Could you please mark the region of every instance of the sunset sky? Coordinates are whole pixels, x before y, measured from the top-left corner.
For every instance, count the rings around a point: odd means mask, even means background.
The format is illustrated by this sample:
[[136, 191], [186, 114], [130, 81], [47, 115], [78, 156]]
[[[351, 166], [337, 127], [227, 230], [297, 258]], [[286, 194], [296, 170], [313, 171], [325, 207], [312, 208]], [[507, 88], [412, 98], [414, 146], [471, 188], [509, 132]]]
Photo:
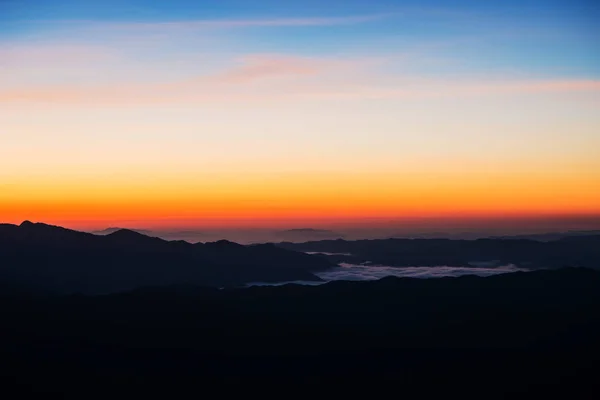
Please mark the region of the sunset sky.
[[85, 229], [119, 226], [152, 227], [325, 226], [411, 218], [508, 218], [600, 216], [600, 9], [598, 2], [574, 0], [518, 1], [267, 0], [153, 1], [129, 0], [0, 0], [0, 222], [18, 223], [26, 219]]

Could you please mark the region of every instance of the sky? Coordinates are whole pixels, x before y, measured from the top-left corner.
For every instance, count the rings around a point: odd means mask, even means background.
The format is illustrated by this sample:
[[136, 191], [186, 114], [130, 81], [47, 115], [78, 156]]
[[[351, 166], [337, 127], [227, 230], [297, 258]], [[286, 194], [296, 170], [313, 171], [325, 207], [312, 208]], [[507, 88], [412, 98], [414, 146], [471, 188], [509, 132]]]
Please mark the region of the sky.
[[600, 8], [595, 1], [566, 0], [481, 2], [476, 1], [443, 1], [339, 0], [269, 1], [13, 0], [0, 0], [0, 222], [18, 223], [26, 219], [85, 229], [119, 226], [142, 228], [209, 227], [328, 227], [425, 220], [596, 218], [600, 215]]

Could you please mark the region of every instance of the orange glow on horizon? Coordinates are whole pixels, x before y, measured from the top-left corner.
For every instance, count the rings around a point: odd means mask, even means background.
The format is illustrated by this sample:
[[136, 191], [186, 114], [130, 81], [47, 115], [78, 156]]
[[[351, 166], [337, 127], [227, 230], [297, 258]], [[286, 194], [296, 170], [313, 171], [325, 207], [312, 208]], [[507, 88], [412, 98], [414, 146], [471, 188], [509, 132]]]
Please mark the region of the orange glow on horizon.
[[0, 222], [19, 223], [25, 219], [79, 228], [100, 228], [112, 225], [134, 225], [138, 227], [259, 227], [363, 223], [368, 224], [394, 219], [437, 218], [527, 218], [539, 216], [573, 216], [600, 215], [600, 179], [594, 175], [566, 176], [562, 177], [530, 174], [524, 178], [508, 173], [494, 175], [473, 173], [454, 175], [365, 174], [321, 176], [308, 175], [216, 180], [170, 180], [163, 177], [155, 182], [92, 180], [84, 182], [77, 180], [48, 183], [42, 180], [33, 180], [10, 186], [0, 194]]

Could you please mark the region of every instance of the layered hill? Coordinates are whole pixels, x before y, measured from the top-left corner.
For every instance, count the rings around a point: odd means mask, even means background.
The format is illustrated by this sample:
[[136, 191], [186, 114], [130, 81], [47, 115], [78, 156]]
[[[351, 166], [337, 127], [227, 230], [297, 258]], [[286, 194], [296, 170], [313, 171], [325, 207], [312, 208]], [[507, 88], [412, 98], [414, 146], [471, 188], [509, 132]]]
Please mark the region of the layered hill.
[[263, 245], [245, 246], [226, 241], [193, 244], [182, 241], [168, 241], [125, 229], [101, 236], [44, 224], [26, 221], [20, 225], [0, 224], [0, 280], [4, 285], [22, 289], [66, 293], [106, 293], [131, 289], [142, 286], [155, 285], [191, 284], [207, 286], [236, 286], [255, 281], [270, 282], [297, 280], [321, 280], [310, 272], [328, 269], [334, 265], [327, 260], [267, 244]]
[[589, 235], [585, 236], [569, 236], [556, 240], [543, 242], [529, 239], [488, 239], [466, 240], [440, 239], [386, 239], [349, 241], [340, 239], [293, 243], [286, 242], [277, 244], [282, 248], [299, 251], [329, 253], [323, 257], [335, 262], [362, 263], [367, 262], [390, 266], [474, 266], [482, 263], [488, 266], [512, 264], [529, 269], [558, 268], [566, 266], [577, 267], [600, 268], [600, 235]]

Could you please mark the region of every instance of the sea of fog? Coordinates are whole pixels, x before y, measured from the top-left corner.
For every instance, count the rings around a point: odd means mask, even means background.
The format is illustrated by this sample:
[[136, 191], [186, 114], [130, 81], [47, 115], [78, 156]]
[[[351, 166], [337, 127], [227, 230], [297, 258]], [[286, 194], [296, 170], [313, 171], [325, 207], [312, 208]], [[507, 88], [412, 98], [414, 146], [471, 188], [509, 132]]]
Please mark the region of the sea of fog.
[[489, 276], [504, 273], [515, 272], [523, 270], [513, 265], [500, 266], [492, 268], [472, 267], [454, 267], [446, 266], [424, 267], [399, 267], [345, 264], [341, 263], [339, 268], [338, 268], [314, 274], [327, 281], [336, 280], [376, 280], [388, 276], [419, 278], [427, 278], [450, 277], [465, 275]]
[[482, 267], [454, 267], [446, 266], [424, 267], [397, 267], [374, 265], [359, 265], [342, 263], [339, 267], [325, 271], [313, 273], [325, 281], [323, 282], [297, 281], [270, 283], [264, 283], [258, 282], [249, 284], [248, 286], [275, 285], [281, 285], [291, 283], [313, 285], [317, 285], [338, 280], [356, 281], [375, 280], [389, 276], [417, 278], [429, 278], [452, 277], [467, 275], [487, 276], [528, 270], [511, 265], [507, 265], [490, 268]]

